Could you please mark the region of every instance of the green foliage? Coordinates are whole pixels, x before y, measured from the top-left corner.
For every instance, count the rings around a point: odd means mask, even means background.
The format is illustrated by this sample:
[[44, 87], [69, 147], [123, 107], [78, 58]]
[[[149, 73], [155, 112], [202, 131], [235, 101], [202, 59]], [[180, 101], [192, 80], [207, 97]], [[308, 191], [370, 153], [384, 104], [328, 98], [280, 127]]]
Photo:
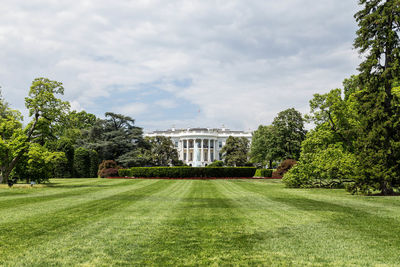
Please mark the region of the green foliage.
[[74, 176], [74, 154], [75, 150], [73, 145], [73, 141], [71, 139], [64, 137], [62, 137], [57, 140], [56, 147], [56, 151], [64, 152], [67, 160], [67, 162], [64, 166], [60, 166], [57, 171], [55, 175], [55, 177], [64, 178], [70, 178]]
[[91, 169], [90, 150], [82, 147], [80, 147], [75, 150], [74, 157], [74, 166], [75, 176], [78, 178], [90, 178], [91, 173]]
[[89, 177], [93, 178], [98, 177], [99, 158], [98, 153], [94, 150], [90, 150], [89, 153], [90, 162], [90, 166]]
[[120, 160], [127, 164], [129, 163], [129, 158], [133, 158], [135, 162], [134, 156], [137, 155], [139, 149], [145, 147], [147, 145], [144, 141], [142, 128], [134, 126], [134, 119], [124, 115], [107, 112], [105, 115], [107, 119], [101, 120], [97, 120], [93, 126], [88, 130], [83, 131], [83, 137], [77, 140], [77, 145], [92, 150], [94, 150], [98, 153], [100, 161], [105, 160]]
[[224, 166], [224, 162], [222, 161], [215, 161], [211, 163], [207, 166], [205, 166], [209, 168], [214, 167], [222, 167]]
[[119, 169], [118, 172], [119, 176], [122, 177], [128, 177], [132, 176], [132, 173], [130, 169]]
[[400, 69], [399, 63], [400, 59], [400, 40], [398, 34], [398, 26], [400, 22], [400, 7], [398, 1], [374, 1], [360, 0], [359, 4], [364, 7], [355, 15], [359, 27], [355, 41], [354, 46], [365, 59], [359, 66], [361, 90], [356, 93], [358, 114], [360, 119], [360, 127], [355, 147], [355, 153], [360, 164], [359, 169], [359, 174], [354, 184], [353, 191], [360, 191], [364, 193], [370, 193], [375, 190], [379, 190], [383, 195], [393, 194], [394, 190], [400, 188], [400, 109], [399, 100], [393, 92], [393, 88], [397, 86]]
[[[321, 94], [314, 94], [314, 98], [310, 102], [311, 113], [305, 117], [313, 122], [317, 127], [317, 129], [324, 129], [323, 131], [328, 130], [332, 132], [334, 140], [331, 142], [339, 142], [349, 151], [354, 151], [353, 143], [356, 138], [359, 125], [359, 119], [355, 107], [355, 100], [352, 94], [348, 94], [353, 91], [346, 89], [346, 98], [342, 99], [342, 94], [340, 89], [334, 89], [328, 93], [320, 95]], [[350, 81], [346, 80], [343, 83], [345, 87], [350, 85], [346, 85]], [[353, 75], [353, 79], [357, 79]]]
[[271, 168], [273, 164], [273, 161], [278, 160], [280, 156], [279, 153], [279, 148], [276, 141], [277, 133], [276, 135], [275, 127], [271, 125], [267, 126], [260, 125], [257, 130], [253, 132], [250, 153], [250, 157], [252, 162], [262, 166], [264, 166], [268, 163], [269, 167]]
[[354, 154], [344, 151], [342, 147], [337, 145], [330, 145], [323, 149], [317, 149], [318, 152], [308, 153], [302, 153], [300, 161], [283, 176], [283, 182], [290, 187], [319, 187], [334, 188], [343, 187], [346, 183], [353, 182], [356, 177], [358, 166], [358, 162]]
[[299, 112], [293, 108], [291, 108], [278, 113], [272, 124], [274, 128], [273, 137], [275, 137], [271, 140], [275, 141], [270, 145], [275, 147], [274, 154], [276, 158], [281, 159], [285, 159], [289, 158], [298, 159], [300, 155], [301, 145], [302, 142], [305, 138], [306, 131], [304, 128], [304, 121], [300, 112]]
[[45, 181], [54, 176], [58, 168], [63, 165], [67, 163], [67, 159], [65, 156], [64, 152], [50, 152], [44, 147], [39, 144], [31, 143], [14, 170], [13, 175], [21, 179], [25, 179], [29, 184], [29, 181], [35, 181], [38, 183]]
[[218, 177], [253, 177], [257, 168], [249, 167], [209, 167], [211, 168], [203, 167], [133, 167], [133, 168], [122, 170], [120, 170], [119, 175], [122, 177], [126, 176], [135, 177], [152, 178], [156, 177], [179, 178], [185, 178]]
[[47, 131], [45, 125], [50, 125], [61, 117], [69, 108], [69, 103], [61, 101], [56, 95], [63, 94], [63, 88], [61, 83], [44, 78], [37, 78], [32, 83], [28, 97], [25, 98], [25, 104], [29, 111], [29, 115], [34, 117], [22, 133], [20, 127], [14, 127], [20, 124], [21, 117], [18, 112], [14, 112], [8, 109], [6, 105], [2, 102], [0, 109], [2, 113], [2, 119], [0, 127], [8, 133], [2, 136], [1, 147], [0, 149], [4, 150], [0, 160], [0, 182], [6, 182], [9, 176], [24, 154], [26, 148], [30, 146], [31, 142], [35, 140], [36, 134], [38, 131], [38, 127]]
[[254, 176], [257, 177], [272, 177], [273, 170], [271, 169], [257, 169]]
[[244, 137], [237, 137], [229, 136], [226, 141], [225, 145], [224, 146], [221, 150], [222, 156], [224, 160], [226, 166], [243, 166], [248, 162], [249, 143], [248, 139]]
[[169, 166], [176, 165], [179, 160], [178, 153], [171, 139], [167, 137], [161, 136], [157, 136], [153, 137], [148, 137], [144, 140], [151, 146], [147, 152], [150, 157], [150, 165], [155, 166]]

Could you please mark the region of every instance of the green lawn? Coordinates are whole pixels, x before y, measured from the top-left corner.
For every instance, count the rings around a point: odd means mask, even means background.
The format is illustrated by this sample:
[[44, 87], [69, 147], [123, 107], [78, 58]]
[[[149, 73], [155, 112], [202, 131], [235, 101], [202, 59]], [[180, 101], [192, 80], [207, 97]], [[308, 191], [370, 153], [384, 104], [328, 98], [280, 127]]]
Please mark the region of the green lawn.
[[400, 266], [400, 197], [378, 197], [352, 196], [342, 190], [309, 190], [287, 189], [278, 181], [252, 180], [156, 180], [52, 179], [52, 186], [39, 188], [0, 188], [0, 266], [60, 266], [71, 265], [92, 266], [129, 265], [251, 265], [284, 266]]

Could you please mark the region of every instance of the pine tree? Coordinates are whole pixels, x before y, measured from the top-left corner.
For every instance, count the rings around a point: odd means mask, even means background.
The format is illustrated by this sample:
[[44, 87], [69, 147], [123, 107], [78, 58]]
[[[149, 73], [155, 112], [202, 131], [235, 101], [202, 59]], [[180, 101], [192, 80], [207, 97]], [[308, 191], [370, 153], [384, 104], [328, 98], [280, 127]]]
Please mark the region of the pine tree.
[[393, 91], [399, 77], [400, 41], [398, 33], [400, 28], [400, 0], [360, 0], [359, 4], [364, 8], [354, 15], [359, 26], [354, 46], [365, 59], [359, 66], [361, 90], [356, 93], [360, 123], [359, 136], [356, 142], [356, 150], [361, 166], [360, 171], [353, 190], [368, 193], [374, 190], [380, 190], [383, 195], [392, 194], [400, 184], [400, 123], [399, 100]]

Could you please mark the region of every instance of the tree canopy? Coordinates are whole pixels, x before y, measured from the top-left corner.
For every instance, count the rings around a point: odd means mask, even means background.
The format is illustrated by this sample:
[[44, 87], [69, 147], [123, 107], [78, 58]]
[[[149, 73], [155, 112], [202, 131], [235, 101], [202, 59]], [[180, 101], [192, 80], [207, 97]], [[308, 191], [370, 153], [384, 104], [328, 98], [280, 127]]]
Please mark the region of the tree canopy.
[[245, 166], [245, 165], [248, 161], [249, 143], [248, 139], [244, 137], [237, 137], [229, 136], [226, 141], [225, 145], [222, 147], [221, 151], [223, 159], [225, 163], [225, 165], [230, 166]]

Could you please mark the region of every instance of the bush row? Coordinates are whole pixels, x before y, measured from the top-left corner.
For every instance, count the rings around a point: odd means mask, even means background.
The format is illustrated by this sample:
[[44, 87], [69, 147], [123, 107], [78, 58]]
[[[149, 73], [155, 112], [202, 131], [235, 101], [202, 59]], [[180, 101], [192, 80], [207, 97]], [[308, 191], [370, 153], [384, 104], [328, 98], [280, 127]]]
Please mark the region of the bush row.
[[257, 168], [247, 167], [207, 167], [209, 168], [203, 167], [134, 167], [129, 169], [123, 169], [119, 170], [119, 176], [124, 177], [141, 177], [145, 178], [154, 177], [180, 178], [201, 177], [253, 177]]
[[272, 177], [273, 170], [271, 169], [257, 169], [254, 176], [257, 177]]

